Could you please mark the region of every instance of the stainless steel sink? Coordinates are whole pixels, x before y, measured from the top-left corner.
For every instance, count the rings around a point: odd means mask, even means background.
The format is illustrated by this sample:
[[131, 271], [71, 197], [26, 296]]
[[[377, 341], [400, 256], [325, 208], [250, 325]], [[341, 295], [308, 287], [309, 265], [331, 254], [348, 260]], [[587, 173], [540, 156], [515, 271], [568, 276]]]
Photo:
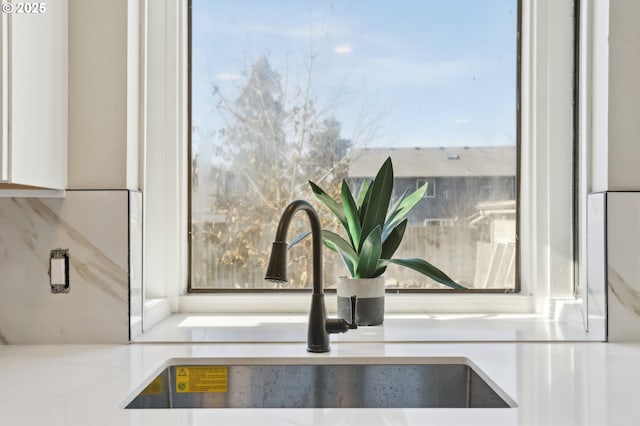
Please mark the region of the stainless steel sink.
[[261, 365], [240, 365], [236, 363], [220, 365], [173, 365], [165, 369], [140, 392], [126, 407], [130, 409], [151, 408], [439, 408], [508, 408], [512, 406], [499, 395], [506, 395], [500, 390], [489, 384], [466, 363], [444, 364], [369, 364], [351, 363], [347, 364]]

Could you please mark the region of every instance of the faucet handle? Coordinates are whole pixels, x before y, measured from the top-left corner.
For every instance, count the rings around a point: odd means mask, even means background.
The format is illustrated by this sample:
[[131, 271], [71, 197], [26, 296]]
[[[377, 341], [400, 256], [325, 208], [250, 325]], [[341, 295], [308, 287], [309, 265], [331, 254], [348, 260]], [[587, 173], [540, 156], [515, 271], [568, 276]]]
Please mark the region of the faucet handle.
[[357, 305], [357, 295], [350, 296], [351, 317], [350, 321], [346, 319], [341, 318], [337, 319], [326, 319], [325, 326], [327, 333], [344, 333], [351, 329], [357, 329], [356, 311]]
[[357, 329], [357, 321], [356, 317], [357, 307], [357, 296], [353, 294], [350, 298], [351, 316], [351, 320], [349, 326], [349, 328], [353, 329]]

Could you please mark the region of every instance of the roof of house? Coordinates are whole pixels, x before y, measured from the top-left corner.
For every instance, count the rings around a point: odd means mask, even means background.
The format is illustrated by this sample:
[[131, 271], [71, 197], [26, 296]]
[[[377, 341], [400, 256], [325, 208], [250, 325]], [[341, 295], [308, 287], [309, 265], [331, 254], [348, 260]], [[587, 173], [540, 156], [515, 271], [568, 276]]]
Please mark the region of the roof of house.
[[373, 177], [387, 157], [391, 156], [393, 163], [395, 177], [438, 177], [469, 176], [516, 176], [516, 150], [515, 146], [498, 146], [494, 147], [447, 147], [425, 148], [374, 148], [352, 149], [348, 177]]

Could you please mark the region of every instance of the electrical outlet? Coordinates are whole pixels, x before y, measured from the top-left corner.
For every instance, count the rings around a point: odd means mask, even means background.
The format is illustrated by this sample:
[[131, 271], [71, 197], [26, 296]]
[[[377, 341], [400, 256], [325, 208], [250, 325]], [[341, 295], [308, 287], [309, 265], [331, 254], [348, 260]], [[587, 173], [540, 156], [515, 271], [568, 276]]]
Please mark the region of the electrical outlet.
[[70, 289], [69, 280], [69, 253], [68, 249], [56, 249], [51, 250], [50, 257], [49, 273], [50, 279], [51, 292], [55, 294], [68, 293]]

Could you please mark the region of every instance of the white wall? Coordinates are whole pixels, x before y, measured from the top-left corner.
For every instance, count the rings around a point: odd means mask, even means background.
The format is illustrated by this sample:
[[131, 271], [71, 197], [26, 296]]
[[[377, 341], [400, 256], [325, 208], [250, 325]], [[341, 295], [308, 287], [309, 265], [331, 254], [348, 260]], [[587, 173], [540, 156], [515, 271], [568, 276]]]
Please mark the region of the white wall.
[[[68, 183], [70, 189], [123, 189], [138, 190], [138, 88], [139, 50], [137, 42], [139, 38], [139, 0], [69, 0], [69, 88], [69, 160]], [[132, 43], [126, 42], [129, 36]]]
[[638, 164], [640, 157], [640, 85], [638, 81], [640, 74], [640, 0], [616, 0], [611, 2], [609, 21], [609, 123], [608, 132], [609, 138], [608, 167], [608, 190], [640, 190], [640, 168]]
[[592, 132], [593, 136], [592, 153], [592, 175], [590, 192], [624, 190], [640, 190], [640, 168], [637, 163], [640, 158], [640, 85], [637, 81], [640, 74], [640, 0], [590, 0], [592, 11], [593, 26], [592, 83]]

